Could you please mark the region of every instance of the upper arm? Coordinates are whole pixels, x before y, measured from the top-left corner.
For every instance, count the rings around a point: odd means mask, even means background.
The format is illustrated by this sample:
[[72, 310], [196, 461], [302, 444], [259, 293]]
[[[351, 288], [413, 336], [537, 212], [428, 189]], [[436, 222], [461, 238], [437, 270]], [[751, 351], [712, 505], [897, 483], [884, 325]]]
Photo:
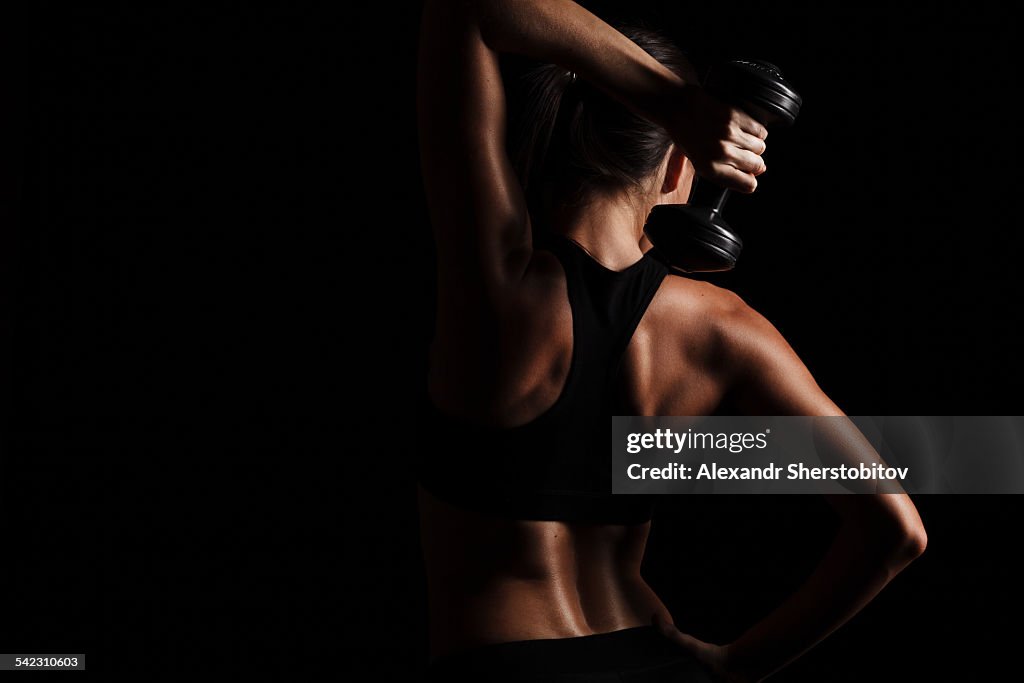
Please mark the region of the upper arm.
[[749, 414], [822, 416], [844, 414], [820, 388], [808, 369], [787, 341], [770, 322], [731, 292], [720, 290], [721, 294], [717, 306], [717, 338], [722, 347], [721, 356], [726, 364], [728, 389], [744, 412]]
[[[844, 412], [822, 391], [809, 371], [789, 344], [772, 324], [734, 295], [727, 293], [720, 302], [720, 338], [726, 348], [723, 354], [732, 369], [730, 381], [738, 403], [745, 413], [767, 415], [845, 416]], [[838, 494], [825, 497], [843, 520], [870, 532], [875, 546], [886, 548], [895, 547], [905, 549], [913, 556], [923, 550], [926, 536], [915, 507], [907, 495], [846, 495]], [[848, 458], [851, 464], [863, 460], [882, 460], [852, 421], [842, 419], [823, 423], [832, 448], [827, 450], [833, 457]]]
[[525, 273], [531, 253], [530, 226], [525, 199], [505, 149], [505, 98], [497, 53], [487, 46], [471, 13], [460, 2], [431, 2], [425, 2], [420, 41], [418, 85], [418, 117], [421, 164], [431, 220], [436, 235], [441, 296], [476, 297], [479, 303], [493, 303]]

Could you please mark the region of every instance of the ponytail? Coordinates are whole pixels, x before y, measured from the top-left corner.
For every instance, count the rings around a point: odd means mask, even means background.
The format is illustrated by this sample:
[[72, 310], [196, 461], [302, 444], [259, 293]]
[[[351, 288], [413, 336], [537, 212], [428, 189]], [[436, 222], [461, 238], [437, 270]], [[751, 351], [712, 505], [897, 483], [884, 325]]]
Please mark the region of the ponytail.
[[[519, 63], [520, 74], [507, 76], [509, 120], [508, 147], [510, 159], [526, 195], [534, 225], [542, 224], [552, 209], [558, 206], [585, 204], [594, 192], [601, 190], [638, 189], [659, 167], [672, 142], [665, 130], [636, 114], [563, 67], [551, 64]], [[696, 80], [693, 68], [680, 50], [663, 36], [647, 29], [619, 28], [622, 32], [657, 60], [688, 80]]]

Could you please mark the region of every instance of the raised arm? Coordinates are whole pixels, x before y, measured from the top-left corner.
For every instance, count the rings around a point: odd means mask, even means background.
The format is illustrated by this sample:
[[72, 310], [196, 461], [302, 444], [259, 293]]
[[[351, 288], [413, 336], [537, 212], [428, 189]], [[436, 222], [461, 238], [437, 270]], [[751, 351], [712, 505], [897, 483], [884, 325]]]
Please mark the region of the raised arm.
[[[812, 647], [862, 609], [881, 589], [926, 548], [926, 533], [914, 504], [906, 494], [844, 495], [826, 497], [841, 519], [840, 530], [822, 560], [804, 584], [781, 605], [734, 642], [724, 646], [703, 643], [662, 622], [663, 629], [680, 644], [692, 649], [727, 681], [759, 681]], [[710, 312], [723, 367], [728, 369], [722, 379], [743, 413], [769, 415], [843, 416], [843, 412], [825, 395], [788, 343], [768, 321], [730, 293], [718, 290]], [[855, 434], [850, 433], [850, 442], [856, 442]]]
[[564, 66], [639, 113], [667, 129], [701, 173], [735, 189], [751, 192], [756, 185], [755, 175], [762, 170], [764, 128], [738, 110], [723, 107], [683, 80], [609, 25], [570, 0], [426, 0], [421, 33], [418, 99], [421, 162], [432, 223], [437, 237], [441, 303], [458, 301], [458, 310], [499, 307], [517, 291], [532, 259], [530, 223], [523, 194], [505, 151], [505, 100], [497, 54], [507, 52]]

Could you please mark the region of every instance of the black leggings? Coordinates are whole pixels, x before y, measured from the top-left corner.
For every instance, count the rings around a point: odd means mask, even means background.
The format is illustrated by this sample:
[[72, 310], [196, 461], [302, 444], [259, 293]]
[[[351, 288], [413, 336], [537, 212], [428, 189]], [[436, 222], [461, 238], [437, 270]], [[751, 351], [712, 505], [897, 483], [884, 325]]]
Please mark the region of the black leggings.
[[426, 681], [433, 683], [449, 683], [459, 681], [516, 683], [714, 683], [708, 670], [680, 647], [667, 639], [653, 626], [642, 626], [607, 633], [566, 638], [517, 641], [481, 646], [439, 658], [429, 665], [426, 672]]

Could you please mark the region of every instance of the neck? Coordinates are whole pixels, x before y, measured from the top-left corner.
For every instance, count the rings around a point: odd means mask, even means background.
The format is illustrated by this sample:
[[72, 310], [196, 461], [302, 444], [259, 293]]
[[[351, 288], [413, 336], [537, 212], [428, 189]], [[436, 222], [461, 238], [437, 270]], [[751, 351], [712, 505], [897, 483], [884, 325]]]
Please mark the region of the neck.
[[622, 270], [639, 260], [644, 255], [640, 243], [643, 236], [643, 227], [650, 209], [646, 202], [632, 203], [621, 194], [599, 196], [583, 206], [566, 207], [555, 212], [552, 228], [580, 245], [597, 261], [611, 270]]

